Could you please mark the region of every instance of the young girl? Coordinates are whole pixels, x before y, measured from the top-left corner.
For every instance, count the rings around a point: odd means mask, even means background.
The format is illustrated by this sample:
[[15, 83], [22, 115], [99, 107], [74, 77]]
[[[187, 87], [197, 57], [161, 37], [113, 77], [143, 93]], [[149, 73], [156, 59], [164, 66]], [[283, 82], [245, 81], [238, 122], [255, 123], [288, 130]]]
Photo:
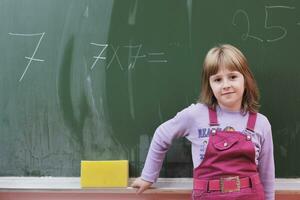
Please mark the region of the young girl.
[[252, 200], [274, 200], [274, 183], [275, 179], [272, 134], [270, 123], [266, 117], [258, 112], [259, 104], [258, 105], [259, 94], [255, 79], [248, 66], [247, 60], [241, 52], [233, 46], [227, 44], [214, 47], [207, 54], [203, 64], [201, 93], [199, 103], [193, 104], [180, 112], [173, 118], [159, 126], [154, 135], [141, 176], [133, 182], [132, 187], [139, 188], [137, 192], [141, 193], [152, 185], [157, 179], [166, 153], [174, 138], [185, 137], [192, 143], [192, 155], [194, 167], [194, 179], [192, 199], [197, 200], [235, 199]]

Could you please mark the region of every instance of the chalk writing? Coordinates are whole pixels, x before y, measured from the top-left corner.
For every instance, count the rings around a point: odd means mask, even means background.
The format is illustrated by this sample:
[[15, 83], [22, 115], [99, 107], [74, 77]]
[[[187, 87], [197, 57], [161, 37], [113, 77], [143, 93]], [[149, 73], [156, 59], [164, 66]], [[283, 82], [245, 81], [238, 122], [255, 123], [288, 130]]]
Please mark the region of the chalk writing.
[[161, 104], [159, 102], [158, 107], [158, 115], [160, 123], [163, 123], [163, 117], [161, 108]]
[[273, 26], [268, 23], [269, 18], [269, 14], [268, 10], [273, 9], [295, 9], [295, 7], [281, 6], [265, 6], [265, 26], [264, 24], [265, 29], [277, 29], [281, 31], [282, 31], [281, 37], [280, 35], [279, 37], [272, 39], [267, 39], [267, 42], [273, 42], [283, 39], [287, 34], [287, 29], [282, 26], [278, 26], [277, 24], [277, 26], [273, 25]]
[[134, 101], [134, 96], [133, 91], [134, 93], [133, 86], [132, 72], [133, 71], [129, 70], [127, 76], [128, 74], [128, 88], [129, 102], [130, 114], [133, 120], [134, 118], [135, 120], [135, 109], [134, 104], [135, 106]]
[[[264, 29], [271, 30], [277, 30], [281, 32], [280, 36], [270, 39], [263, 39], [252, 34], [250, 34], [250, 22], [248, 13], [244, 10], [240, 9], [235, 12], [233, 16], [232, 23], [235, 26], [237, 26], [236, 19], [238, 15], [242, 15], [244, 16], [246, 20], [247, 28], [246, 32], [242, 34], [242, 40], [246, 40], [249, 38], [254, 39], [261, 42], [267, 41], [265, 42], [275, 42], [281, 40], [286, 37], [288, 31], [286, 30], [288, 29], [283, 26], [275, 25], [276, 24], [271, 24], [271, 22], [270, 17], [271, 19], [270, 11], [273, 9], [287, 9], [291, 10], [295, 9], [295, 7], [287, 6], [282, 6], [278, 5], [280, 6], [264, 6], [265, 15], [264, 22]], [[298, 26], [300, 23], [297, 23]]]
[[43, 61], [45, 60], [39, 59], [34, 58], [35, 55], [37, 51], [44, 36], [45, 32], [41, 33], [28, 34], [16, 33], [8, 33], [9, 35], [16, 36], [23, 36], [27, 37], [40, 36], [40, 38], [31, 57], [26, 56], [24, 57], [30, 61], [28, 62], [26, 67], [19, 80], [19, 82], [21, 82], [27, 71], [32, 61], [44, 62]]
[[86, 18], [88, 18], [89, 14], [89, 7], [87, 5], [84, 13], [83, 16]]
[[125, 48], [128, 49], [128, 64], [127, 69], [132, 71], [135, 67], [138, 60], [139, 59], [147, 59], [148, 64], [149, 63], [167, 63], [168, 61], [165, 57], [165, 52], [158, 51], [156, 52], [149, 52], [145, 54], [142, 53], [143, 44], [119, 46], [114, 46], [110, 44], [100, 44], [92, 42], [90, 44], [101, 48], [99, 49], [100, 53], [96, 56], [93, 56], [94, 60], [95, 59], [93, 63], [90, 68], [92, 71], [94, 67], [95, 67], [99, 60], [104, 60], [108, 59], [104, 52], [110, 51], [108, 50], [112, 51], [112, 56], [110, 56], [109, 60], [105, 68], [109, 69], [113, 61], [116, 60], [121, 70], [123, 71], [124, 69], [119, 56], [119, 52], [121, 48]]
[[101, 59], [105, 60], [107, 58], [102, 56], [101, 56], [104, 51], [108, 46], [107, 44], [101, 44], [93, 43], [89, 43], [92, 45], [103, 47], [104, 47], [101, 51], [98, 56], [96, 56], [92, 57], [96, 59], [95, 60], [91, 67], [91, 70], [94, 68], [98, 60]]
[[[153, 53], [148, 53], [148, 56], [151, 58], [151, 57], [160, 56], [164, 55], [164, 52], [151, 52]], [[152, 63], [150, 62], [157, 63], [162, 63], [160, 62], [165, 63], [168, 61], [165, 59], [161, 60], [163, 59], [156, 59], [152, 60], [154, 59], [150, 59], [149, 58], [148, 62]]]
[[114, 52], [112, 57], [110, 61], [107, 66], [107, 70], [108, 69], [114, 58], [115, 56], [116, 58], [118, 63], [122, 71], [123, 69], [123, 68], [119, 58], [117, 54], [118, 49], [119, 51], [119, 46], [115, 49], [113, 45], [110, 45], [113, 51]]
[[[140, 51], [142, 47], [142, 44], [138, 44], [140, 45], [128, 45], [123, 47], [129, 48], [130, 59], [128, 67], [128, 69], [134, 69], [134, 67], [138, 58], [143, 58], [146, 56], [144, 55], [139, 55]], [[137, 48], [136, 55], [133, 55], [132, 51], [133, 53], [133, 51], [131, 50], [135, 48]], [[133, 58], [133, 62], [132, 60]]]
[[244, 15], [246, 19], [247, 27], [246, 33], [242, 34], [242, 39], [245, 40], [249, 38], [251, 38], [257, 40], [261, 42], [263, 42], [263, 39], [260, 38], [251, 34], [250, 33], [250, 24], [248, 15], [246, 11], [240, 9], [236, 11], [233, 17], [232, 24], [236, 26], [237, 25], [235, 21], [237, 15], [240, 14]]

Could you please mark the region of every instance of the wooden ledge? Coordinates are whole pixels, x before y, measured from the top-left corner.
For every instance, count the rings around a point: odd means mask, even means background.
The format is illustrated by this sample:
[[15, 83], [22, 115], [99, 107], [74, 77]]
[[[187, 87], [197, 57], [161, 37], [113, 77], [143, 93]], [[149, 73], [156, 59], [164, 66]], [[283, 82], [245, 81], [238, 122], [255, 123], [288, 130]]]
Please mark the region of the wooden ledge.
[[[24, 191], [29, 190], [45, 190], [49, 191], [53, 190], [56, 191], [60, 190], [76, 192], [76, 191], [81, 192], [110, 193], [114, 192], [125, 193], [135, 193], [135, 189], [130, 187], [124, 188], [80, 188], [80, 177], [0, 177], [0, 190], [20, 190]], [[159, 178], [157, 182], [152, 186], [154, 187], [146, 192], [151, 193], [169, 193], [167, 192], [176, 193], [190, 193], [192, 188], [193, 183], [192, 178]], [[275, 190], [279, 192], [289, 191], [300, 192], [300, 179], [282, 179], [280, 178], [275, 180]], [[130, 186], [134, 179], [135, 178], [129, 178], [128, 185]]]
[[[130, 187], [124, 188], [94, 188], [84, 189], [80, 187], [80, 178], [54, 177], [0, 177], [0, 199], [21, 200], [80, 200], [84, 199], [89, 200], [96, 200], [100, 199], [111, 200], [165, 200], [169, 199], [176, 200], [190, 200], [191, 198], [192, 178], [160, 178], [157, 183], [155, 183], [153, 188], [140, 195], [136, 195], [136, 189]], [[275, 187], [276, 189], [276, 200], [300, 200], [300, 179], [276, 179]], [[132, 177], [127, 184], [130, 185], [134, 179]]]

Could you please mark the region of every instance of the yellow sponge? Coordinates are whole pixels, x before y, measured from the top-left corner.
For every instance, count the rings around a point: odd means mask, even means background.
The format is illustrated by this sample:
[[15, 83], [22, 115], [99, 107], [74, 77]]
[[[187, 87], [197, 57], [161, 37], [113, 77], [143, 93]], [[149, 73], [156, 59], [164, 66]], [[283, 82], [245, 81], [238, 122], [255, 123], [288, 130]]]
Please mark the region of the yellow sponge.
[[127, 187], [128, 183], [128, 172], [129, 174], [128, 165], [128, 160], [108, 160], [106, 161], [81, 161], [81, 187]]

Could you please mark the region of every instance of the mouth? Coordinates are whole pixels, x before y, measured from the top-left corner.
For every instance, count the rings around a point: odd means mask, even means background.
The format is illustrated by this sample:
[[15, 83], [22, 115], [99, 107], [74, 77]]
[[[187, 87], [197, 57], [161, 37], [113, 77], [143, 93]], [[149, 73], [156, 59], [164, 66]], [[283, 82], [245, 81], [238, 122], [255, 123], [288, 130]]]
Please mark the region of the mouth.
[[227, 93], [223, 93], [222, 96], [229, 95], [229, 94], [233, 94], [235, 92], [225, 92]]

